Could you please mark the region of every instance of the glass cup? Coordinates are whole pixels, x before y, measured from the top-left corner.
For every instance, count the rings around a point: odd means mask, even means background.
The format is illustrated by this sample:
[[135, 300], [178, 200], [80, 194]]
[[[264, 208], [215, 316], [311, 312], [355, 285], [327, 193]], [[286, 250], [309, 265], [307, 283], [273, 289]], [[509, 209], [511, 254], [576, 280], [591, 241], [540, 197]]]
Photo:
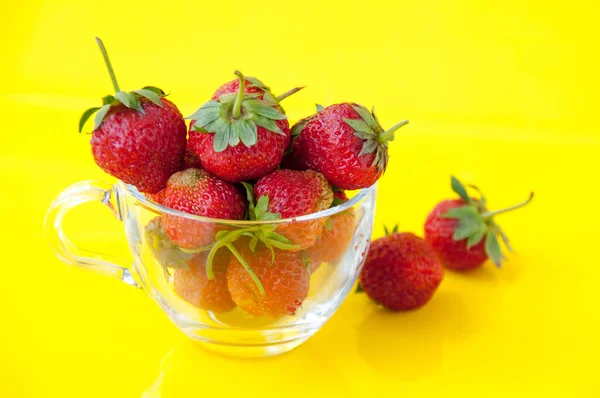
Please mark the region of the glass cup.
[[[56, 254], [64, 262], [116, 277], [131, 285], [143, 288], [184, 333], [207, 349], [234, 356], [256, 357], [273, 355], [289, 351], [304, 342], [322, 327], [336, 311], [352, 288], [364, 263], [370, 242], [375, 208], [376, 186], [361, 190], [348, 201], [324, 211], [294, 218], [269, 221], [240, 221], [213, 219], [186, 214], [160, 205], [150, 200], [134, 187], [120, 182], [114, 185], [96, 181], [82, 181], [64, 190], [51, 204], [45, 222], [47, 238]], [[73, 244], [62, 231], [63, 218], [70, 209], [90, 201], [102, 201], [123, 224], [133, 259], [131, 266], [109, 256], [84, 250]]]

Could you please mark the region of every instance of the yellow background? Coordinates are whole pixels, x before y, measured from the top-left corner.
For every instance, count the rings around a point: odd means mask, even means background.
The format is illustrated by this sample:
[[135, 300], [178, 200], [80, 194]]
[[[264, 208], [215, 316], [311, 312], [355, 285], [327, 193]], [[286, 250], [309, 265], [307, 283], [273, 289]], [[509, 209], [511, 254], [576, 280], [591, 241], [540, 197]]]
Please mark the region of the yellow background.
[[[598, 10], [594, 2], [485, 1], [283, 1], [89, 2], [79, 1], [4, 1], [0, 6], [0, 163], [3, 270], [0, 279], [0, 397], [142, 397], [227, 396], [429, 396], [591, 396], [599, 391], [598, 372], [599, 343], [598, 176], [600, 137], [598, 125]], [[314, 104], [350, 100], [375, 106], [384, 127], [407, 117], [412, 123], [398, 132], [392, 148], [390, 168], [380, 184], [375, 235], [381, 235], [383, 222], [421, 233], [425, 216], [438, 200], [448, 197], [450, 173], [483, 187], [495, 208], [522, 201], [532, 189], [536, 200], [527, 208], [499, 219], [518, 250], [501, 271], [488, 264], [471, 274], [448, 273], [432, 302], [419, 311], [391, 314], [370, 303], [364, 295], [351, 295], [324, 329], [297, 350], [283, 356], [257, 361], [227, 359], [210, 354], [191, 344], [142, 292], [113, 280], [65, 266], [51, 254], [43, 237], [42, 222], [47, 206], [63, 187], [81, 179], [107, 179], [90, 158], [89, 136], [76, 133], [79, 115], [112, 89], [93, 36], [104, 38], [122, 88], [129, 90], [152, 84], [164, 88], [187, 116], [237, 69], [260, 78], [280, 93], [300, 83], [309, 86], [284, 104], [292, 121], [312, 112]], [[82, 245], [127, 256], [123, 232], [107, 210], [92, 204], [71, 217], [71, 230]]]

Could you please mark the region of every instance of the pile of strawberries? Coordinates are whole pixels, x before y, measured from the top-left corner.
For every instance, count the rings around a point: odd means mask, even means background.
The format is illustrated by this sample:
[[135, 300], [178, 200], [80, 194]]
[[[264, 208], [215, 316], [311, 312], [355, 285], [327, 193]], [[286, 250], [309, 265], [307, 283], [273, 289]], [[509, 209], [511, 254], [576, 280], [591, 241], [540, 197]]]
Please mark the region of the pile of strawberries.
[[[129, 92], [121, 91], [102, 42], [97, 39], [113, 83], [115, 94], [104, 97], [102, 106], [85, 112], [80, 122], [80, 131], [91, 116], [95, 114], [91, 143], [94, 160], [104, 171], [133, 186], [159, 204], [185, 213], [223, 220], [272, 221], [297, 217], [325, 210], [348, 200], [344, 191], [370, 187], [382, 176], [388, 164], [388, 142], [394, 138], [394, 132], [408, 122], [403, 121], [386, 131], [381, 126], [374, 112], [356, 103], [344, 103], [318, 108], [318, 112], [303, 119], [291, 128], [281, 104], [286, 97], [301, 89], [297, 87], [277, 97], [261, 80], [235, 72], [236, 79], [224, 84], [190, 117], [189, 130], [178, 108], [166, 98], [163, 90], [150, 86]], [[336, 261], [349, 245], [355, 225], [353, 208], [329, 217], [286, 223], [245, 224], [235, 228], [168, 213], [154, 219], [146, 227], [146, 241], [167, 273], [171, 268], [175, 290], [182, 298], [201, 308], [216, 312], [229, 311], [238, 306], [253, 315], [277, 317], [294, 313], [308, 294], [311, 273], [322, 263]]]

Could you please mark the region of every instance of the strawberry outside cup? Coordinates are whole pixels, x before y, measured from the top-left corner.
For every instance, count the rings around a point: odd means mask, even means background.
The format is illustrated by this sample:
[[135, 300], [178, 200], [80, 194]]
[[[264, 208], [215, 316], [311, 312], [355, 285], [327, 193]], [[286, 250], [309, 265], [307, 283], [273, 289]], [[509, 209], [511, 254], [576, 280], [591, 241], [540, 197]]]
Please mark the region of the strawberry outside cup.
[[[245, 221], [212, 219], [183, 213], [152, 202], [133, 186], [120, 182], [113, 185], [96, 181], [82, 181], [64, 190], [51, 204], [45, 219], [46, 236], [56, 255], [64, 262], [118, 278], [128, 284], [143, 289], [163, 310], [175, 325], [188, 336], [205, 348], [223, 354], [241, 357], [260, 357], [284, 353], [300, 345], [320, 329], [333, 315], [355, 284], [368, 252], [374, 217], [376, 186], [358, 191], [349, 201], [320, 212], [295, 218], [264, 221]], [[63, 219], [70, 209], [88, 202], [102, 202], [123, 223], [132, 256], [128, 261], [81, 249], [71, 242], [62, 229]], [[292, 229], [299, 233], [312, 230], [316, 221], [326, 228], [339, 224], [326, 221], [344, 212], [353, 214], [354, 222], [343, 224], [352, 230], [339, 236], [349, 236], [335, 260], [324, 263], [318, 252], [292, 246], [279, 232]], [[181, 233], [211, 234], [196, 240], [204, 246], [194, 247], [179, 247], [163, 229], [164, 219], [182, 221], [179, 225], [197, 224], [197, 228], [181, 229]]]

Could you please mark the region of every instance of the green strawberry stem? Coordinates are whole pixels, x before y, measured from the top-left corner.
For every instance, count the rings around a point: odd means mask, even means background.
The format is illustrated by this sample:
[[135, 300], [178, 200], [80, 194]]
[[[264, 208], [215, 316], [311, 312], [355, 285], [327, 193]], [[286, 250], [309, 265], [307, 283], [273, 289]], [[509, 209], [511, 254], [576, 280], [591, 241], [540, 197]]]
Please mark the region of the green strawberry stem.
[[393, 126], [385, 132], [378, 135], [377, 140], [381, 143], [383, 143], [389, 140], [393, 137], [394, 132], [403, 126], [409, 123], [409, 121], [408, 120], [404, 120], [400, 122]]
[[238, 119], [242, 116], [241, 107], [242, 101], [244, 97], [245, 87], [245, 79], [242, 73], [236, 70], [234, 74], [239, 77], [240, 82], [238, 91], [233, 108], [232, 115], [234, 119]]
[[482, 217], [486, 220], [488, 220], [497, 215], [517, 209], [523, 207], [528, 204], [532, 200], [534, 196], [534, 192], [531, 192], [529, 198], [523, 202], [513, 206], [504, 209], [493, 211], [487, 211], [482, 214]]
[[212, 280], [215, 276], [212, 268], [212, 264], [215, 256], [218, 250], [223, 247], [238, 239], [246, 230], [241, 229], [228, 232], [224, 235], [213, 245], [208, 254], [206, 263], [206, 267], [207, 277]]
[[257, 286], [261, 295], [264, 296], [265, 292], [264, 288], [260, 280], [246, 261], [243, 257], [231, 243], [228, 243], [226, 246], [242, 265], [248, 273]]
[[279, 102], [288, 97], [296, 93], [306, 87], [304, 86], [300, 86], [302, 87], [296, 87], [276, 97], [277, 101]]
[[96, 36], [96, 40], [102, 54], [109, 73], [115, 92], [117, 94], [120, 90], [116, 77], [106, 49], [101, 39], [97, 37]]

